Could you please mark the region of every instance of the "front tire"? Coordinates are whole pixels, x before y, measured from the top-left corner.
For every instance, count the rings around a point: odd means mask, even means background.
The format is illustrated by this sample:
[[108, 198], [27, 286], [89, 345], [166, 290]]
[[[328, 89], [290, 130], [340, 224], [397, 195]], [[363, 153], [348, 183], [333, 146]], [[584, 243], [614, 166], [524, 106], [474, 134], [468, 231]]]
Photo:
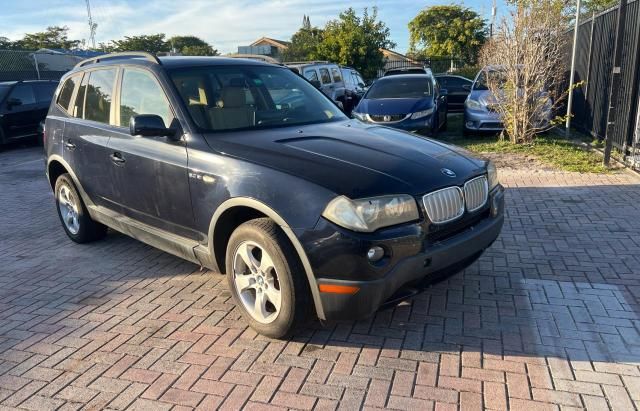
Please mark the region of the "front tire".
[[57, 178], [55, 186], [55, 195], [58, 214], [64, 230], [70, 239], [77, 243], [85, 243], [98, 240], [104, 238], [107, 232], [107, 227], [91, 219], [86, 207], [76, 187], [68, 173], [64, 173]]
[[309, 303], [309, 291], [304, 272], [295, 251], [283, 232], [270, 218], [260, 218], [243, 223], [233, 232], [227, 246], [226, 259], [226, 271], [229, 288], [237, 305], [250, 326], [259, 333], [272, 338], [281, 338], [287, 335], [303, 320], [307, 318]]

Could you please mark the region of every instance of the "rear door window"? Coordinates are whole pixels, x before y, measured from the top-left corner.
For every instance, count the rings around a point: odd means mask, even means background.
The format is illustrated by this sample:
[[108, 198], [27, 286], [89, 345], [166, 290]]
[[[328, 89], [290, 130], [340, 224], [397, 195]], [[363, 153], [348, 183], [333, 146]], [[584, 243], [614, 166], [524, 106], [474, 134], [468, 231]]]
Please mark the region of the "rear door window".
[[333, 79], [334, 82], [341, 82], [342, 80], [341, 74], [340, 73], [338, 69], [332, 67], [331, 72]]
[[329, 70], [325, 68], [320, 68], [320, 74], [322, 81], [323, 84], [329, 84], [332, 82], [331, 79], [329, 72]]
[[116, 68], [112, 69], [102, 69], [89, 72], [89, 79], [86, 91], [84, 119], [95, 121], [110, 125], [110, 116], [114, 82], [116, 75]]
[[52, 99], [56, 89], [57, 85], [56, 83], [42, 83], [40, 84], [34, 84], [35, 98], [38, 103], [50, 103]]

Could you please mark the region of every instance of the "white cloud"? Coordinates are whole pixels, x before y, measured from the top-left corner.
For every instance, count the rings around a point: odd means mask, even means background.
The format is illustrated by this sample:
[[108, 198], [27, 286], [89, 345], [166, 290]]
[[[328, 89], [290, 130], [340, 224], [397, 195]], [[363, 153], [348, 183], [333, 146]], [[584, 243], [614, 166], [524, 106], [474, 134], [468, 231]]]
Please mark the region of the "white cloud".
[[[223, 52], [235, 52], [238, 45], [246, 45], [262, 36], [287, 39], [300, 27], [303, 13], [309, 15], [313, 25], [322, 26], [348, 7], [354, 7], [360, 14], [363, 8], [377, 6], [379, 10], [379, 18], [390, 27], [393, 41], [397, 42], [399, 51], [406, 51], [408, 44], [407, 22], [423, 7], [438, 0], [420, 2], [413, 0], [353, 0], [349, 2], [332, 0], [320, 1], [298, 0], [157, 0], [151, 1], [91, 0], [93, 17], [98, 26], [96, 40], [102, 42], [121, 38], [126, 35], [164, 33], [168, 36], [189, 34], [199, 36]], [[0, 35], [15, 39], [22, 37], [25, 32], [42, 31], [47, 25], [65, 25], [70, 27], [70, 38], [85, 39], [89, 36], [84, 0], [37, 0], [27, 2], [4, 4], [0, 20]]]

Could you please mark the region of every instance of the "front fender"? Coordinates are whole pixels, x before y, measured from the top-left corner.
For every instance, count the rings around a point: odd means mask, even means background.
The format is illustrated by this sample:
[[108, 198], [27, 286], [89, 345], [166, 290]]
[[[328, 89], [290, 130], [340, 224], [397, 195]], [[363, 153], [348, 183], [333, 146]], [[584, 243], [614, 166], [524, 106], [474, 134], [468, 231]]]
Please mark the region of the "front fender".
[[210, 222], [208, 235], [209, 241], [208, 246], [210, 255], [217, 267], [221, 267], [214, 251], [213, 239], [216, 227], [221, 216], [227, 211], [235, 207], [248, 207], [260, 212], [270, 218], [279, 225], [294, 247], [303, 266], [309, 285], [318, 317], [321, 319], [325, 319], [318, 287], [311, 265], [302, 245], [293, 231], [282, 217], [274, 210], [265, 204], [252, 198], [246, 197], [235, 197], [225, 201], [216, 210]]

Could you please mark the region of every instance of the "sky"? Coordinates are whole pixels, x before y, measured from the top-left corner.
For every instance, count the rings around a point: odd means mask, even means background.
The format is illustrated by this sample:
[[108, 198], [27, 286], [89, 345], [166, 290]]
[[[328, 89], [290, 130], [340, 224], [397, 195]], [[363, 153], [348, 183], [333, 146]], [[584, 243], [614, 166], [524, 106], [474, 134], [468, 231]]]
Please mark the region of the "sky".
[[[98, 24], [95, 44], [132, 35], [164, 33], [169, 37], [173, 35], [195, 35], [206, 41], [222, 53], [236, 52], [239, 45], [248, 45], [262, 36], [286, 40], [300, 28], [303, 14], [309, 15], [312, 25], [322, 27], [328, 20], [335, 19], [341, 11], [351, 6], [360, 14], [365, 7], [377, 6], [380, 19], [390, 28], [392, 41], [397, 44], [396, 51], [404, 53], [408, 50], [409, 38], [407, 23], [423, 8], [437, 4], [460, 4], [473, 9], [489, 20], [491, 9], [491, 0], [464, 0], [452, 1], [424, 0], [353, 0], [349, 1], [277, 0], [90, 0], [93, 21]], [[89, 32], [85, 0], [0, 0], [0, 35], [15, 40], [27, 33], [42, 31], [49, 25], [69, 26], [69, 38], [74, 39], [88, 39]], [[504, 6], [504, 0], [498, 0], [498, 14]]]

